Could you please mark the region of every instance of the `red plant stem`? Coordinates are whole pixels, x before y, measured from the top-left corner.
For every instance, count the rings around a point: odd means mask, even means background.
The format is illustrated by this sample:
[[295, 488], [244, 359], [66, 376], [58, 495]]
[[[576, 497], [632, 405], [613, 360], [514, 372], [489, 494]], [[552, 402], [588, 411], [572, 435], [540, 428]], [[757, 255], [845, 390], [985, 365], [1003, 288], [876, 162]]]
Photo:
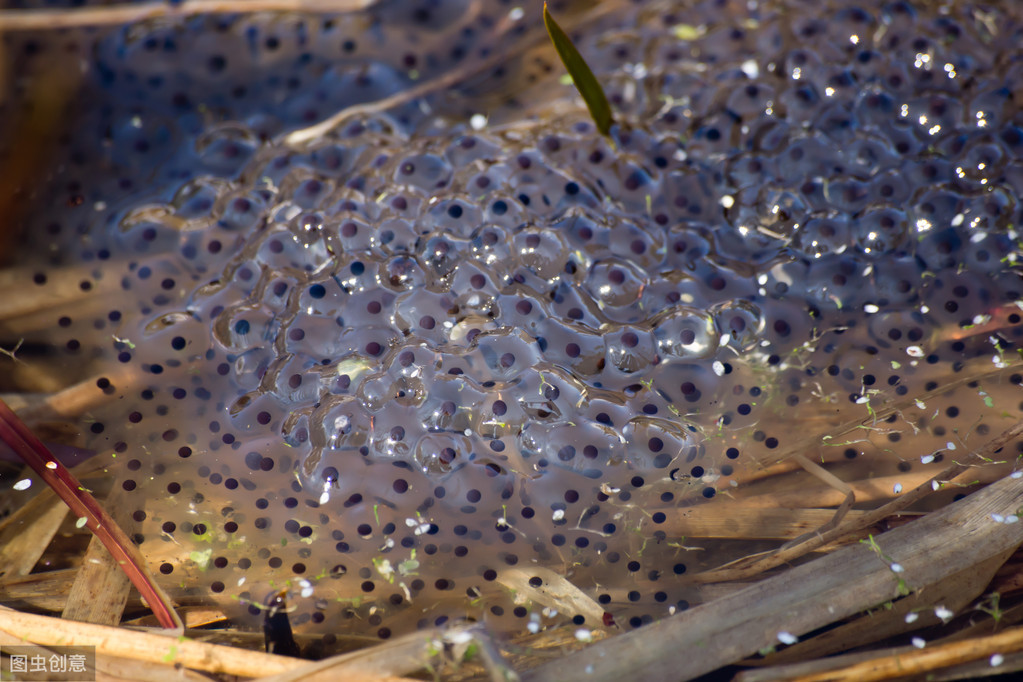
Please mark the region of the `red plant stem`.
[[181, 628], [181, 621], [147, 574], [142, 557], [135, 546], [125, 533], [102, 508], [96, 500], [56, 458], [4, 401], [0, 398], [0, 438], [31, 467], [64, 502], [77, 517], [85, 519], [85, 524], [108, 550], [150, 607], [160, 624], [166, 628]]

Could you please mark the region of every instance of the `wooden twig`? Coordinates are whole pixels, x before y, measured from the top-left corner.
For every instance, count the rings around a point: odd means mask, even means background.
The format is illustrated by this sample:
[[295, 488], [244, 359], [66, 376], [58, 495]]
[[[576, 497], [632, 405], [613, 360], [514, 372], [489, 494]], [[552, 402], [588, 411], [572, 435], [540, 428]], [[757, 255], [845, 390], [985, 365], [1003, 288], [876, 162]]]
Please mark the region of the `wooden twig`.
[[[347, 107], [317, 124], [288, 133], [281, 138], [285, 145], [300, 145], [321, 138], [345, 121], [353, 117], [379, 114], [430, 94], [451, 88], [479, 74], [508, 62], [512, 56], [525, 51], [543, 42], [546, 37], [545, 31], [534, 31], [528, 35], [520, 37], [508, 51], [500, 51], [480, 61], [468, 63], [464, 66], [448, 72], [434, 79], [376, 101]], [[616, 3], [604, 2], [593, 8], [576, 25], [590, 22], [616, 9]]]
[[464, 630], [463, 628], [456, 628], [447, 632], [436, 629], [418, 632], [357, 651], [340, 655], [316, 662], [302, 662], [301, 666], [265, 679], [261, 682], [326, 682], [339, 679], [351, 679], [352, 674], [362, 674], [369, 680], [388, 679], [428, 667], [436, 663], [435, 656], [444, 649], [443, 638]]
[[[75, 418], [105, 403], [118, 399], [118, 396], [126, 394], [143, 377], [139, 369], [129, 366], [111, 368], [100, 376], [93, 376], [57, 392], [38, 399], [26, 401], [24, 405], [15, 410], [24, 421], [30, 423], [45, 420]], [[97, 382], [102, 376], [118, 391], [109, 394], [99, 387]]]
[[[950, 573], [961, 571], [1018, 546], [1021, 540], [1017, 524], [998, 523], [993, 517], [1014, 515], [1023, 501], [1023, 478], [1010, 476], [919, 520], [876, 537], [870, 546], [858, 543], [754, 584], [736, 593], [619, 636], [544, 665], [524, 677], [532, 682], [584, 678], [592, 682], [617, 682], [623, 679], [691, 679], [760, 651], [900, 597], [907, 591], [921, 591], [939, 582]], [[995, 644], [981, 650], [995, 653]], [[1023, 647], [1023, 636], [1019, 640], [1011, 645]], [[997, 644], [1009, 651], [1004, 640]]]
[[78, 518], [85, 518], [85, 524], [103, 543], [147, 602], [164, 627], [182, 629], [183, 625], [162, 591], [149, 576], [144, 560], [135, 545], [70, 472], [54, 456], [6, 404], [0, 401], [0, 438], [25, 461], [64, 502]]
[[95, 646], [98, 653], [130, 659], [156, 663], [179, 664], [183, 667], [210, 672], [231, 674], [248, 677], [258, 677], [277, 674], [305, 665], [303, 660], [201, 642], [177, 636], [173, 633], [141, 632], [123, 628], [70, 621], [52, 617], [23, 613], [0, 607], [0, 627], [9, 632], [15, 632], [26, 642], [40, 645]]
[[[68, 593], [62, 616], [67, 619], [100, 624], [119, 625], [132, 585], [125, 574], [97, 536], [93, 536], [85, 553], [83, 562]], [[105, 501], [113, 517], [124, 525], [133, 523], [123, 502], [124, 490], [115, 486]]]
[[44, 490], [25, 503], [0, 524], [0, 576], [23, 576], [28, 575], [43, 553], [67, 515], [68, 507]]
[[[985, 659], [997, 655], [1003, 655], [1023, 651], [1023, 627], [1015, 627], [1002, 633], [946, 644], [940, 644], [920, 649], [912, 649], [859, 663], [841, 669], [793, 677], [790, 682], [872, 682], [927, 674], [944, 668]], [[989, 665], [990, 673], [999, 674], [997, 666]]]
[[712, 582], [750, 579], [766, 571], [783, 565], [833, 542], [838, 541], [843, 535], [859, 532], [908, 507], [934, 492], [936, 488], [953, 479], [976, 464], [991, 460], [999, 449], [1023, 435], [1023, 420], [1012, 426], [997, 437], [965, 458], [968, 464], [955, 463], [915, 488], [879, 508], [865, 513], [857, 518], [851, 519], [831, 530], [812, 537], [798, 545], [787, 547], [764, 557], [760, 557], [744, 566], [723, 567], [695, 575], [690, 579], [696, 582]]
[[771, 666], [810, 660], [863, 647], [888, 638], [942, 624], [942, 620], [935, 608], [939, 606], [957, 614], [983, 593], [990, 583], [992, 577], [1015, 550], [1009, 547], [1004, 552], [959, 571], [950, 573], [934, 584], [892, 604], [890, 608], [879, 609], [770, 655], [763, 662]]
[[159, 18], [180, 18], [203, 14], [275, 12], [346, 13], [362, 10], [374, 5], [377, 0], [186, 0], [179, 3], [165, 1], [123, 5], [88, 7], [75, 9], [33, 10], [5, 10], [0, 13], [0, 31], [20, 31], [65, 29], [92, 26], [119, 25]]
[[[716, 538], [746, 540], [753, 539], [774, 539], [791, 540], [819, 528], [833, 519], [835, 511], [831, 509], [789, 509], [764, 507], [759, 505], [747, 505], [742, 501], [724, 501], [718, 504], [699, 505], [688, 508], [672, 510], [662, 529], [672, 537]], [[849, 518], [860, 517], [864, 512], [850, 511]]]

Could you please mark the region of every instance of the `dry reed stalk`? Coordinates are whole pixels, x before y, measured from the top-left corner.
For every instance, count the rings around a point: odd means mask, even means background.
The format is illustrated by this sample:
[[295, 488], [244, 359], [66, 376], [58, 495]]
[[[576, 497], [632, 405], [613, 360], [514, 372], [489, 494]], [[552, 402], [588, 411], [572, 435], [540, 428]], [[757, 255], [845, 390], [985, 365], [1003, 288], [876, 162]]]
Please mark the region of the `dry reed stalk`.
[[302, 662], [301, 666], [264, 678], [261, 682], [329, 682], [340, 679], [347, 680], [359, 675], [368, 682], [372, 680], [391, 680], [400, 675], [437, 665], [438, 655], [453, 641], [466, 641], [466, 637], [472, 638], [470, 628], [453, 628], [445, 631], [435, 629], [418, 632], [357, 651], [314, 662]]
[[[817, 529], [831, 521], [835, 513], [833, 509], [804, 508], [771, 508], [758, 504], [747, 505], [745, 501], [728, 502], [721, 504], [696, 506], [685, 509], [674, 509], [661, 527], [670, 537], [682, 537], [728, 539], [767, 539], [790, 540]], [[860, 516], [865, 512], [853, 511], [846, 517], [852, 519]]]
[[[83, 562], [68, 593], [62, 616], [66, 619], [99, 624], [116, 625], [120, 623], [131, 588], [131, 582], [99, 538], [93, 535], [84, 556]], [[116, 486], [104, 501], [106, 508], [111, 509], [111, 516], [127, 533], [131, 533], [135, 524], [123, 502], [124, 490]]]
[[44, 31], [95, 26], [119, 25], [163, 18], [182, 18], [203, 14], [227, 14], [269, 12], [348, 13], [366, 9], [376, 4], [377, 0], [186, 0], [180, 3], [157, 2], [71, 9], [39, 10], [5, 10], [0, 13], [0, 31]]
[[[801, 489], [785, 493], [773, 492], [748, 497], [736, 496], [745, 507], [768, 509], [772, 508], [791, 509], [807, 507], [815, 508], [834, 507], [843, 503], [845, 496], [842, 492], [829, 487], [806, 485]], [[908, 491], [929, 483], [934, 476], [934, 472], [908, 472], [903, 474], [849, 482], [857, 504], [898, 499], [899, 491]], [[950, 482], [954, 485], [990, 484], [1007, 473], [1007, 467], [982, 465], [967, 469]]]
[[[938, 670], [962, 664], [1023, 651], [1023, 627], [1016, 627], [1000, 633], [953, 643], [932, 645], [924, 649], [911, 649], [851, 665], [840, 669], [802, 675], [790, 678], [791, 682], [874, 682], [930, 674]], [[999, 674], [998, 667], [992, 664], [988, 668], [992, 674]]]
[[[608, 640], [538, 668], [523, 678], [531, 682], [579, 677], [580, 670], [592, 682], [628, 679], [686, 679], [699, 676], [759, 651], [914, 592], [924, 592], [952, 574], [969, 569], [1017, 547], [1021, 539], [1016, 525], [996, 522], [992, 517], [1013, 515], [1023, 500], [1023, 478], [1010, 476], [923, 518], [874, 538], [870, 545], [859, 543], [761, 581], [734, 594]], [[1013, 650], [998, 642], [1007, 651], [1023, 649], [1023, 629], [1019, 630]], [[994, 654], [995, 644], [983, 650]], [[890, 567], [897, 564], [901, 570], [897, 573]]]
[[895, 602], [888, 608], [878, 609], [807, 640], [799, 642], [767, 657], [764, 662], [770, 665], [776, 665], [811, 660], [854, 649], [906, 633], [943, 624], [943, 619], [935, 612], [938, 606], [956, 614], [964, 609], [984, 592], [995, 573], [1014, 550], [1010, 548], [987, 560], [945, 576], [936, 583]]
[[53, 493], [46, 489], [39, 493], [0, 523], [0, 576], [27, 576], [39, 559], [63, 522], [69, 510]]
[[840, 540], [844, 535], [857, 533], [880, 522], [889, 516], [893, 516], [929, 495], [971, 468], [972, 463], [990, 461], [1004, 446], [1023, 435], [1023, 422], [1018, 422], [982, 447], [966, 455], [963, 459], [971, 464], [953, 464], [903, 495], [880, 507], [841, 524], [837, 527], [810, 538], [795, 546], [783, 548], [767, 556], [758, 558], [738, 566], [723, 567], [695, 575], [691, 578], [697, 582], [713, 582], [750, 579], [765, 571], [781, 566], [833, 542]]
[[64, 389], [41, 398], [28, 401], [23, 407], [16, 408], [17, 415], [28, 423], [57, 419], [64, 419], [77, 417], [110, 401], [118, 399], [118, 396], [127, 392], [143, 377], [137, 368], [121, 365], [103, 373], [102, 378], [106, 378], [112, 386], [116, 388], [116, 392], [108, 394], [98, 387], [97, 382], [101, 377], [99, 375], [88, 378]]
[[[0, 297], [0, 317], [6, 329], [10, 320], [63, 306], [76, 306], [87, 300], [102, 300], [104, 295], [120, 290], [119, 278], [111, 275], [100, 278], [94, 276], [95, 266], [83, 266], [46, 267], [46, 286], [37, 286], [34, 282], [34, 277], [41, 269], [21, 267], [4, 269], [0, 273], [0, 291], [9, 292], [6, 296]], [[118, 271], [113, 263], [103, 268], [108, 274]], [[49, 327], [51, 331], [55, 321], [54, 316], [48, 316]], [[83, 289], [83, 282], [88, 282], [87, 288]]]
[[[450, 89], [474, 76], [484, 73], [507, 62], [514, 56], [542, 45], [545, 52], [553, 52], [545, 30], [541, 28], [519, 37], [512, 48], [481, 60], [453, 70], [434, 79], [422, 83], [374, 102], [347, 107], [317, 124], [288, 133], [280, 139], [284, 144], [293, 146], [305, 144], [323, 137], [346, 120], [354, 117], [375, 115], [440, 91]], [[574, 23], [573, 28], [594, 21], [618, 8], [616, 2], [602, 2]], [[515, 24], [502, 22], [498, 31], [509, 31]], [[479, 3], [473, 3], [474, 11], [479, 11]]]
[[232, 674], [249, 677], [257, 677], [285, 672], [305, 664], [302, 660], [194, 641], [171, 633], [134, 631], [130, 629], [70, 621], [52, 617], [23, 613], [0, 607], [0, 629], [17, 633], [24, 641], [40, 645], [95, 646], [98, 653], [124, 658], [159, 663], [179, 664], [183, 667], [209, 672]]
[[144, 561], [138, 549], [123, 531], [67, 468], [63, 466], [23, 422], [4, 403], [0, 402], [0, 437], [61, 499], [79, 519], [84, 519], [84, 524], [99, 538], [146, 600], [165, 628], [182, 628], [182, 623], [170, 606], [167, 597], [149, 575]]

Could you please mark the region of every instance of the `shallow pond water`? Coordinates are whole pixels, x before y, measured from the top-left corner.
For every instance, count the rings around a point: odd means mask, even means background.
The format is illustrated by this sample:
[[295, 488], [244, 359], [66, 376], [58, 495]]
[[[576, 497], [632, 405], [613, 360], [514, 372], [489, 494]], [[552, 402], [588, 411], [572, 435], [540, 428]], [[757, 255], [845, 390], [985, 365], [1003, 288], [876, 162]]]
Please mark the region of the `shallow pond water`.
[[[38, 189], [22, 242], [24, 286], [63, 297], [57, 312], [9, 320], [4, 333], [63, 367], [68, 383], [89, 378], [110, 399], [85, 415], [80, 445], [109, 460], [133, 508], [142, 550], [166, 585], [197, 592], [254, 625], [267, 594], [290, 585], [293, 623], [301, 630], [381, 636], [468, 617], [511, 632], [571, 621], [592, 626], [602, 610], [622, 628], [635, 628], [702, 600], [687, 576], [749, 550], [679, 535], [686, 510], [741, 495], [743, 478], [796, 452], [823, 459], [870, 459], [877, 475], [923, 469], [973, 447], [1020, 416], [1019, 198], [1023, 185], [1019, 10], [962, 3], [791, 2], [606, 5], [598, 16], [555, 4], [606, 88], [621, 124], [608, 140], [598, 134], [543, 44], [538, 20], [503, 2], [382, 3], [363, 13], [335, 17], [225, 16], [156, 22], [107, 32], [7, 37], [8, 48], [27, 64], [70, 40], [87, 58], [73, 132], [61, 137], [52, 176]], [[454, 69], [466, 69], [464, 82], [377, 114], [357, 115], [312, 142], [288, 144], [281, 135], [348, 107], [406, 90]], [[585, 613], [559, 613], [541, 593], [554, 574], [564, 575], [599, 607]], [[509, 56], [481, 74], [470, 68], [496, 54]]]

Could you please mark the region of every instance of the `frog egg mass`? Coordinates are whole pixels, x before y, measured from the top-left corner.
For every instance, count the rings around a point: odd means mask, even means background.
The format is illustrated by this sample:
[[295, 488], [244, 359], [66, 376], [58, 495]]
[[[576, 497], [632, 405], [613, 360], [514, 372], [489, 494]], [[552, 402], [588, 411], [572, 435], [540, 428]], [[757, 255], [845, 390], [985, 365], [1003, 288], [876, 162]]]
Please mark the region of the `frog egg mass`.
[[[217, 603], [241, 624], [257, 626], [266, 596], [286, 585], [298, 632], [392, 635], [468, 618], [503, 633], [572, 622], [598, 628], [604, 611], [624, 630], [638, 627], [705, 599], [690, 575], [750, 553], [746, 544], [689, 536], [684, 522], [692, 509], [729, 511], [758, 471], [796, 454], [835, 463], [870, 457], [878, 476], [925, 470], [981, 444], [1021, 416], [1019, 198], [1023, 191], [1022, 18], [1015, 4], [768, 1], [628, 4], [592, 17], [573, 5], [556, 6], [612, 102], [619, 125], [601, 137], [553, 56], [528, 41], [544, 36], [539, 21], [498, 2], [383, 3], [340, 16], [230, 15], [154, 21], [115, 30], [4, 36], [8, 50], [29, 67], [71, 42], [88, 57], [73, 130], [59, 138], [49, 178], [33, 189], [16, 272], [22, 291], [52, 294], [52, 307], [3, 321], [4, 348], [17, 342], [61, 369], [66, 385], [92, 380], [99, 396], [79, 422], [79, 445], [107, 461], [140, 525], [136, 539], [158, 578], [183, 598]], [[288, 133], [352, 106], [378, 101], [462, 68], [466, 78], [385, 110], [355, 113], [312, 141], [289, 142]], [[543, 592], [560, 575], [582, 594], [569, 608]], [[469, 67], [504, 52], [507, 60], [480, 73]]]

